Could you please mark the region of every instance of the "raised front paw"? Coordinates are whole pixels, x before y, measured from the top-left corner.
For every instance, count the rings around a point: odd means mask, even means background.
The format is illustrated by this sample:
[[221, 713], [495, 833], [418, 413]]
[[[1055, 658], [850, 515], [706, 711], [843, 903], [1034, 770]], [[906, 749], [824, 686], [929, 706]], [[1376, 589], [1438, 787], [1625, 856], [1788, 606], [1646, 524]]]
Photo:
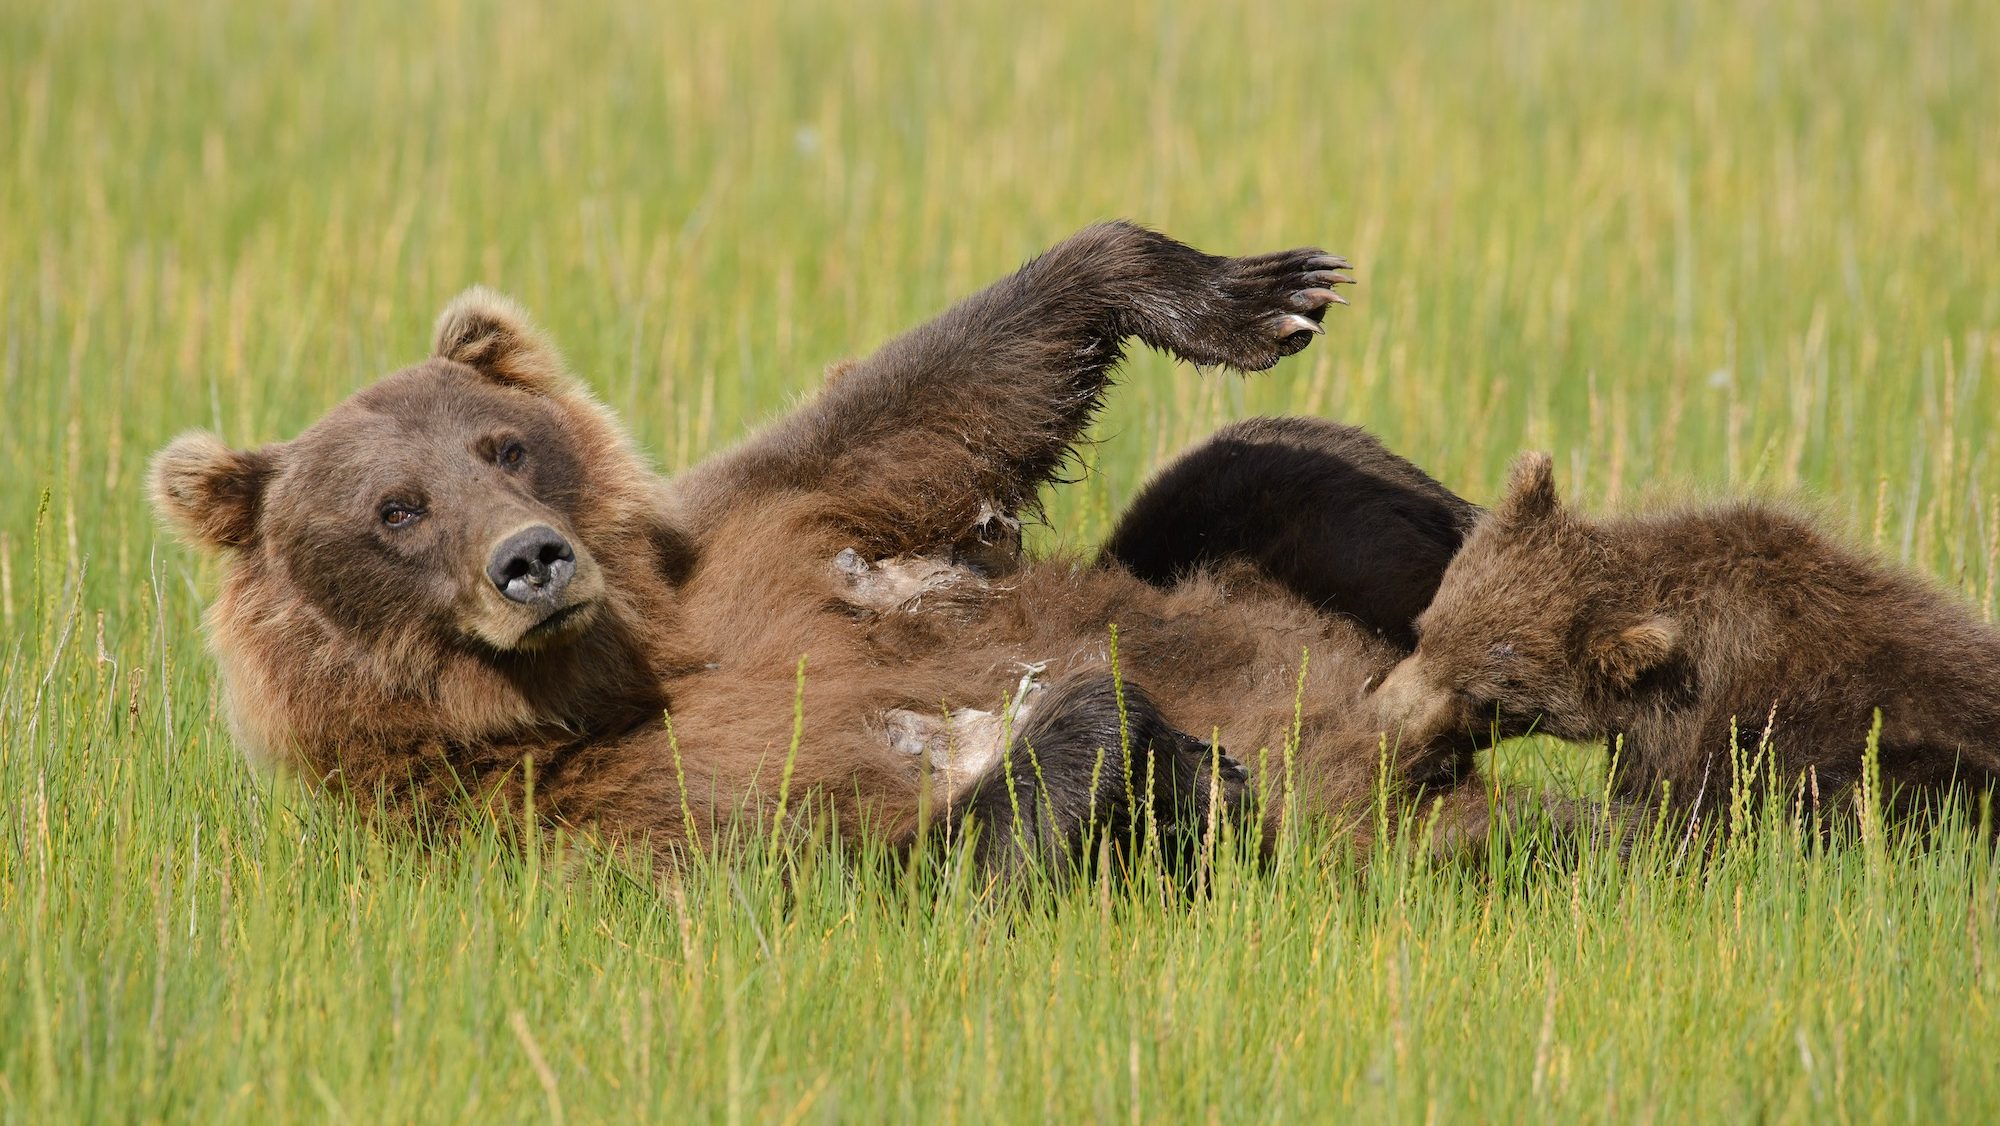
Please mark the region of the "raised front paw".
[[1299, 352], [1324, 331], [1320, 324], [1330, 304], [1347, 304], [1334, 287], [1355, 281], [1345, 271], [1351, 267], [1344, 258], [1313, 248], [1303, 248], [1226, 261], [1218, 281], [1222, 304], [1215, 328], [1216, 361], [1247, 372], [1268, 369], [1281, 358]]

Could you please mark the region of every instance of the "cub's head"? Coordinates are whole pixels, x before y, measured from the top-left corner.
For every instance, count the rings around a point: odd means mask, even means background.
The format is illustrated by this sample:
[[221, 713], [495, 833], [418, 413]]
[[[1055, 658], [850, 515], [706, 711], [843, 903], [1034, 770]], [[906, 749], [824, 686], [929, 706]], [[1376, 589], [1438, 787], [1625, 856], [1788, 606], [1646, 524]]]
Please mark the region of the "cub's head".
[[659, 575], [656, 482], [610, 417], [566, 376], [559, 357], [514, 305], [477, 289], [452, 302], [439, 320], [433, 357], [360, 391], [293, 440], [250, 450], [233, 450], [208, 434], [185, 434], [156, 456], [152, 472], [153, 503], [185, 539], [227, 554], [225, 587], [210, 617], [210, 635], [223, 664], [238, 733], [249, 749], [285, 757], [318, 740], [364, 737], [400, 744], [489, 739], [544, 723], [574, 725], [590, 721], [592, 683], [615, 694], [622, 674], [608, 668], [641, 641], [671, 595]]
[[1674, 659], [1680, 636], [1673, 620], [1648, 611], [1639, 575], [1599, 527], [1566, 511], [1557, 494], [1548, 454], [1527, 454], [1516, 462], [1506, 498], [1481, 520], [1449, 566], [1434, 600], [1417, 621], [1418, 647], [1385, 677], [1373, 694], [1385, 728], [1407, 746], [1427, 748], [1441, 761], [1462, 760], [1492, 741], [1538, 731], [1577, 741], [1602, 736], [1646, 677]]

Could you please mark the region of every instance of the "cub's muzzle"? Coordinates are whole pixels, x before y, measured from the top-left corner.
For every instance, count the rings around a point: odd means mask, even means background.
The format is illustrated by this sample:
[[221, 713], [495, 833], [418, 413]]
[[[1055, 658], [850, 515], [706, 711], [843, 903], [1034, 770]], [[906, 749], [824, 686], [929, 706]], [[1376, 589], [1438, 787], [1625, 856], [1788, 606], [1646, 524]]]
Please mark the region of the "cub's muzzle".
[[576, 566], [574, 549], [564, 537], [547, 525], [536, 525], [517, 532], [504, 539], [493, 552], [486, 567], [487, 576], [506, 599], [526, 605], [547, 605], [555, 603], [574, 575]]

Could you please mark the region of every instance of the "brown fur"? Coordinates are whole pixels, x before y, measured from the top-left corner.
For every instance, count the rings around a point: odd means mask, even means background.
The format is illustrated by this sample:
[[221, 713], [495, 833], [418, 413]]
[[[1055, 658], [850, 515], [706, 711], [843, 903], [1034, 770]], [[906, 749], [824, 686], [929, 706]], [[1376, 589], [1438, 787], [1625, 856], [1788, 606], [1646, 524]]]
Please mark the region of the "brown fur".
[[[1058, 688], [1042, 699], [1103, 706], [1091, 685], [1115, 668], [1132, 683], [1134, 719], [1219, 741], [1257, 771], [1253, 784], [1331, 815], [1362, 805], [1376, 788], [1379, 740], [1361, 688], [1401, 652], [1249, 566], [1200, 571], [1162, 590], [1118, 567], [1019, 559], [1018, 527], [1094, 412], [1128, 335], [1196, 361], [1257, 370], [1309, 342], [1345, 263], [1312, 249], [1238, 260], [1205, 255], [1151, 232], [1117, 223], [1085, 231], [944, 316], [842, 370], [804, 407], [762, 434], [670, 482], [659, 479], [513, 304], [474, 290], [441, 316], [434, 358], [359, 393], [294, 440], [239, 454], [202, 435], [182, 437], [155, 460], [155, 502], [191, 539], [230, 552], [223, 589], [208, 622], [238, 737], [247, 748], [340, 788], [428, 806], [455, 785], [513, 802], [531, 759], [542, 811], [673, 852], [692, 837], [708, 840], [740, 814], [767, 818], [781, 800], [829, 809], [849, 836], [866, 826], [907, 840], [925, 808], [979, 791], [947, 770], [942, 790], [904, 716], [1000, 714], [1029, 673]], [[480, 570], [497, 541], [526, 525], [549, 527], [576, 547], [576, 574], [558, 603], [531, 610], [498, 595]], [[391, 508], [422, 511], [406, 526], [387, 525]]]
[[1858, 780], [1875, 708], [1882, 711], [1880, 750], [1884, 780], [1917, 800], [1956, 780], [1984, 788], [2000, 776], [2000, 635], [1935, 585], [1838, 542], [1802, 516], [1768, 504], [1744, 502], [1600, 521], [1569, 512], [1557, 496], [1547, 455], [1528, 455], [1517, 465], [1507, 498], [1473, 531], [1420, 622], [1419, 647], [1381, 686], [1376, 698], [1421, 758], [1466, 762], [1474, 746], [1534, 729], [1574, 741], [1622, 737], [1617, 788], [1629, 799], [1655, 800], [1666, 790], [1684, 808], [1716, 809], [1730, 794], [1732, 736], [1745, 762], [1767, 745], [1788, 783], [1810, 772], [1808, 791], [1828, 800]]

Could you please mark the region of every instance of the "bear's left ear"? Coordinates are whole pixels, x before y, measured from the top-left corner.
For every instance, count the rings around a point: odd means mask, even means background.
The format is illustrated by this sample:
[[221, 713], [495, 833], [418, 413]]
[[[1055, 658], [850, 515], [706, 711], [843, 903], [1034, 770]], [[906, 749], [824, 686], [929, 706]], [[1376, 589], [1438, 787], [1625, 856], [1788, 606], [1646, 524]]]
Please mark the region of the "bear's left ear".
[[1629, 689], [1645, 674], [1663, 664], [1672, 657], [1680, 638], [1679, 625], [1665, 615], [1655, 615], [1632, 624], [1601, 629], [1588, 643], [1588, 656], [1596, 670], [1621, 690]]
[[207, 548], [242, 548], [254, 541], [264, 489], [278, 462], [271, 446], [255, 450], [233, 450], [209, 433], [196, 431], [181, 435], [155, 456], [151, 464], [150, 489], [155, 510], [172, 524], [183, 538]]
[[441, 313], [435, 330], [433, 356], [470, 366], [496, 382], [537, 393], [551, 393], [563, 387], [567, 374], [560, 354], [514, 301], [485, 287], [474, 287], [457, 296]]
[[1548, 521], [1562, 512], [1560, 498], [1554, 481], [1552, 456], [1545, 452], [1531, 452], [1520, 455], [1512, 465], [1507, 492], [1494, 510], [1494, 514], [1511, 526], [1526, 526]]

